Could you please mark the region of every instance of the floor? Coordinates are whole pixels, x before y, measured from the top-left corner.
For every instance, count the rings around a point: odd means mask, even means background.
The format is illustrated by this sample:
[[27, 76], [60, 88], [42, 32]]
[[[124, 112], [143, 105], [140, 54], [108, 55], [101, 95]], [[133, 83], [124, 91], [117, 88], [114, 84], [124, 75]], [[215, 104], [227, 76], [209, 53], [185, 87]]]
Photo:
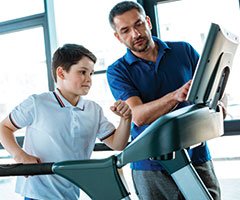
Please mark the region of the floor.
[[218, 177], [220, 183], [222, 194], [222, 200], [239, 200], [240, 198], [240, 169], [240, 160], [230, 160], [226, 161], [214, 161], [214, 163], [216, 174]]

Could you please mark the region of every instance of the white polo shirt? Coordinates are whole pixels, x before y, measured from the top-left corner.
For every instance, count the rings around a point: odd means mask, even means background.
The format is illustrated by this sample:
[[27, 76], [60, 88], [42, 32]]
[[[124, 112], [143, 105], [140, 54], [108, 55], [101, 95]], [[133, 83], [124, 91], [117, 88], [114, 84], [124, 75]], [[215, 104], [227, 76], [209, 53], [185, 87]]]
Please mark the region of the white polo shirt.
[[[21, 128], [26, 127], [26, 132], [23, 147], [26, 152], [40, 158], [42, 162], [56, 162], [70, 160], [76, 160], [89, 159], [93, 150], [96, 138], [101, 140], [110, 136], [115, 129], [114, 125], [108, 121], [104, 115], [101, 107], [96, 103], [89, 100], [85, 100], [81, 97], [77, 105], [78, 106], [72, 106], [57, 90], [54, 92], [50, 92], [31, 96], [16, 107], [14, 109], [9, 115], [12, 122], [17, 128]], [[53, 200], [57, 199], [72, 200], [78, 199], [80, 189], [67, 180], [57, 175], [43, 175], [39, 176], [35, 176], [30, 176], [27, 178], [21, 176], [17, 178], [16, 188], [16, 192], [30, 198], [45, 200]]]

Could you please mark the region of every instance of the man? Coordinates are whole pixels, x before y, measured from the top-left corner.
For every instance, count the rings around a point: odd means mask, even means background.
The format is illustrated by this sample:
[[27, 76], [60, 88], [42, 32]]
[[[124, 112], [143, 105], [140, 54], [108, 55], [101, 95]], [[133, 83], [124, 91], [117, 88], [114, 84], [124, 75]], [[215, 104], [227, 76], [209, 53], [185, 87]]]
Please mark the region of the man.
[[[133, 126], [131, 135], [132, 141], [150, 124], [159, 117], [174, 110], [188, 105], [189, 104], [185, 101], [199, 57], [198, 53], [194, 49], [191, 45], [185, 42], [164, 42], [151, 35], [152, 24], [149, 18], [140, 4], [130, 1], [125, 1], [119, 3], [112, 8], [109, 15], [109, 21], [113, 29], [116, 38], [127, 47], [127, 53], [108, 67], [107, 74], [108, 81], [113, 95], [116, 99], [124, 100], [130, 107], [132, 111]], [[149, 159], [131, 163], [133, 181], [137, 193], [140, 199], [148, 200], [159, 199], [183, 199], [182, 195], [172, 179], [158, 162]], [[207, 144], [195, 148], [188, 151], [191, 159], [195, 168], [214, 199], [220, 199], [220, 191], [219, 184], [214, 171], [209, 150]]]

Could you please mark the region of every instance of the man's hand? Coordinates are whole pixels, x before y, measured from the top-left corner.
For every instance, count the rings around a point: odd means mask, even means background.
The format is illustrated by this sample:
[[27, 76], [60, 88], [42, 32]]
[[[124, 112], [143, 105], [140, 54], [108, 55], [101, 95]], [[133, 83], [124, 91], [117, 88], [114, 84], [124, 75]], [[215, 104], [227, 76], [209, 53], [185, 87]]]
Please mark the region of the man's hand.
[[191, 82], [191, 80], [189, 81], [183, 85], [183, 86], [176, 90], [174, 95], [176, 100], [178, 101], [176, 102], [180, 102], [178, 103], [185, 101], [189, 90], [191, 85], [192, 80]]

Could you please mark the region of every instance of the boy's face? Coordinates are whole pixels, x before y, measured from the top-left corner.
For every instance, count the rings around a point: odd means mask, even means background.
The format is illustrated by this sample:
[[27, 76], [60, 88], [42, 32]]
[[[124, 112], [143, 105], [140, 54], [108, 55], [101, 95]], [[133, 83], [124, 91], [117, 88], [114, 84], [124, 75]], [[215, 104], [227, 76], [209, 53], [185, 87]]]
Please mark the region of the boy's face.
[[65, 93], [71, 94], [76, 96], [80, 96], [88, 94], [92, 84], [92, 79], [91, 77], [94, 71], [94, 62], [87, 57], [85, 56], [76, 64], [72, 65], [69, 71], [67, 72], [60, 67], [57, 69], [58, 77], [60, 78], [61, 92], [63, 89]]

